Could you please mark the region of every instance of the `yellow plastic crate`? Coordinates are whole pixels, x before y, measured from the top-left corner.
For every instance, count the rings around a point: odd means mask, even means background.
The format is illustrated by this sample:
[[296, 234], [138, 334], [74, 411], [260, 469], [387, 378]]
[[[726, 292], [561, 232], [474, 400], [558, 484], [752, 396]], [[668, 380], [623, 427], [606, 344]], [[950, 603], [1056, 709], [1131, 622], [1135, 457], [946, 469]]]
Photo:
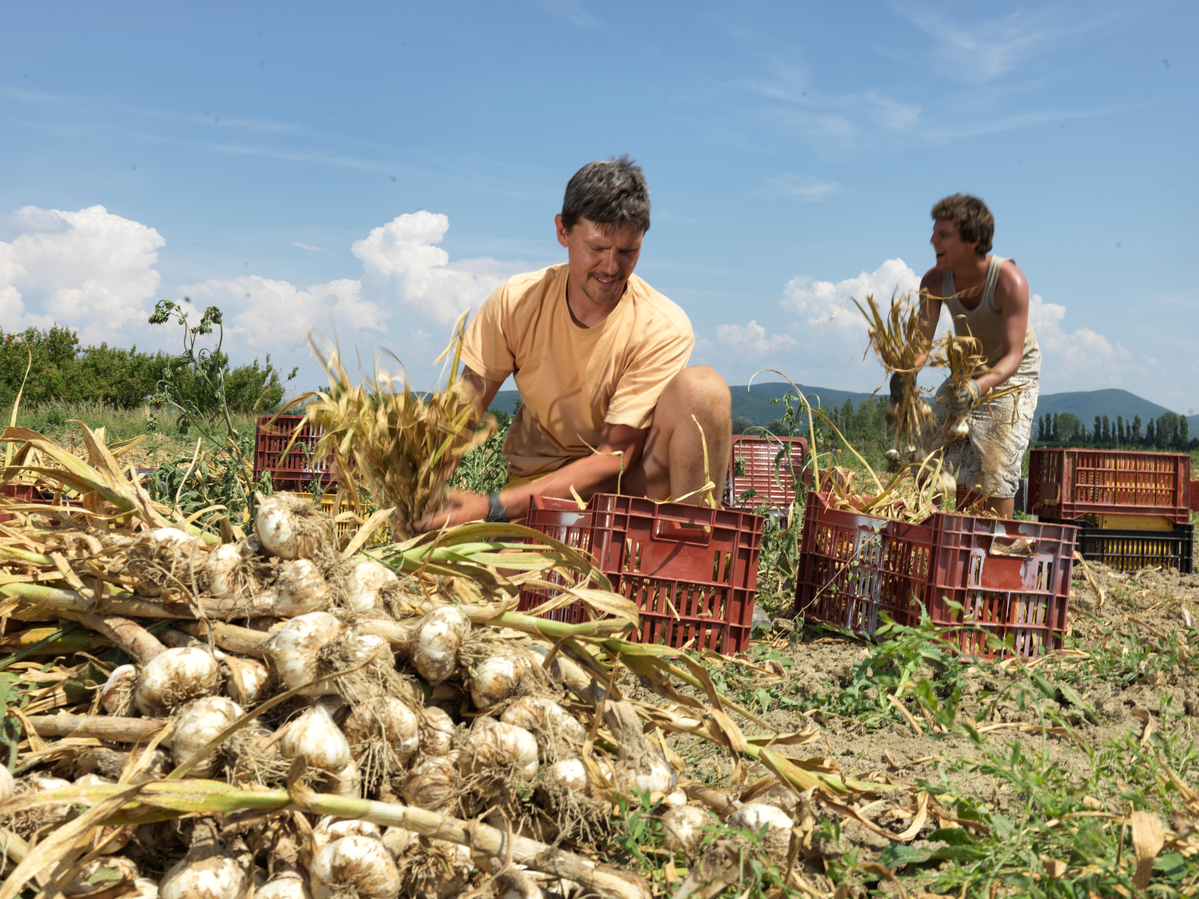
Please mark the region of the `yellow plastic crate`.
[[[335, 518], [343, 511], [348, 512], [354, 510], [351, 503], [343, 503], [337, 506], [337, 492], [327, 492], [321, 496], [319, 505], [322, 511]], [[351, 520], [335, 521], [336, 536], [343, 545], [349, 542], [357, 531], [359, 527]], [[384, 524], [372, 534], [366, 545], [370, 547], [385, 545], [391, 542], [391, 533], [389, 524]], [[363, 509], [368, 515], [373, 513], [377, 510], [371, 503], [363, 502]]]
[[1149, 515], [1113, 513], [1091, 513], [1082, 517], [1100, 529], [1108, 529], [1144, 531], [1172, 531], [1175, 525], [1168, 517], [1160, 515]]

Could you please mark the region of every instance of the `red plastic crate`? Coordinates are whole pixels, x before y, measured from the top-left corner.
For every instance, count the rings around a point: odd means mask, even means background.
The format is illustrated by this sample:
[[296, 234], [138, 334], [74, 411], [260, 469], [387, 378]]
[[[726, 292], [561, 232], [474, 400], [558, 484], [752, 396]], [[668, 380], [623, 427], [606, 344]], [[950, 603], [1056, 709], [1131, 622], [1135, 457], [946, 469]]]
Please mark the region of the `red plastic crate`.
[[[40, 493], [32, 483], [12, 481], [0, 484], [0, 496], [10, 497], [14, 503], [32, 503], [40, 500]], [[14, 519], [15, 515], [11, 513], [2, 513], [0, 517], [0, 524]]]
[[254, 470], [255, 481], [264, 472], [270, 472], [274, 489], [282, 491], [305, 491], [314, 478], [319, 478], [324, 485], [336, 480], [332, 465], [328, 458], [316, 459], [313, 451], [323, 431], [311, 425], [303, 425], [297, 435], [295, 430], [303, 421], [302, 415], [282, 415], [277, 417], [266, 415], [257, 419]]
[[1177, 454], [1053, 448], [1039, 448], [1031, 450], [1029, 472], [1029, 512], [1039, 517], [1060, 520], [1075, 520], [1092, 513], [1114, 513], [1164, 516], [1176, 524], [1189, 522], [1191, 460], [1189, 454]]
[[[810, 484], [811, 472], [804, 468], [807, 457], [807, 441], [800, 437], [783, 437], [734, 434], [727, 481], [728, 504], [735, 508], [751, 510], [762, 505], [770, 505], [785, 511], [790, 509], [795, 497], [796, 483]], [[751, 489], [756, 495], [739, 501], [740, 496]], [[736, 474], [739, 466], [743, 473]], [[779, 460], [780, 453], [786, 454]]]
[[[749, 647], [759, 555], [764, 519], [751, 513], [707, 508], [608, 494], [596, 494], [583, 511], [572, 501], [533, 496], [526, 524], [575, 548], [591, 553], [615, 591], [635, 601], [641, 613], [640, 641], [736, 653]], [[548, 597], [544, 592], [522, 590], [519, 609], [527, 612]], [[552, 613], [550, 617], [573, 622], [581, 619], [585, 609], [577, 603]]]
[[[937, 513], [924, 522], [935, 531], [936, 545], [924, 600], [931, 619], [940, 626], [967, 625], [947, 637], [961, 653], [987, 659], [997, 655], [1033, 658], [1059, 649], [1066, 629], [1066, 615], [1078, 527], [1074, 526]], [[991, 637], [1011, 645], [999, 651], [987, 646]], [[961, 604], [961, 612], [949, 609], [948, 600]]]
[[[1060, 647], [1064, 631], [1077, 527], [936, 513], [920, 524], [892, 521], [868, 514], [832, 509], [825, 494], [810, 493], [806, 507], [795, 609], [808, 617], [847, 628], [863, 636], [874, 637], [883, 612], [900, 624], [913, 625], [919, 620], [922, 604], [936, 626], [948, 629], [944, 637], [960, 653], [986, 658], [1006, 654], [1032, 658]], [[995, 651], [987, 646], [989, 637], [1011, 642], [1011, 647]], [[950, 610], [947, 600], [962, 604], [961, 613]]]
[[1199, 480], [1191, 480], [1189, 486], [1189, 509], [1192, 511], [1199, 511]]
[[927, 584], [935, 537], [933, 530], [923, 525], [894, 522], [869, 514], [831, 508], [828, 494], [811, 492], [808, 496], [803, 527], [795, 609], [809, 618], [846, 628], [862, 636], [874, 637], [882, 612], [900, 624], [913, 624], [919, 617], [919, 604]]

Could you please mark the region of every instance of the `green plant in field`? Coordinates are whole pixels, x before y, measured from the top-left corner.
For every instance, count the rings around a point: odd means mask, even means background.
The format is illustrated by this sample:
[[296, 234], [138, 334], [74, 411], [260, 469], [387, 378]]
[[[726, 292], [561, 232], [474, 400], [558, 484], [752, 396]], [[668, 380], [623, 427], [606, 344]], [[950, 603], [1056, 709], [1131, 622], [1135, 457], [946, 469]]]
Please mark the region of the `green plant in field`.
[[[254, 490], [270, 491], [269, 480], [256, 484], [253, 477], [254, 432], [241, 433], [234, 424], [234, 407], [243, 407], [255, 393], [251, 410], [277, 404], [282, 396], [282, 385], [267, 356], [266, 368], [260, 370], [255, 359], [253, 373], [238, 380], [230, 371], [228, 357], [221, 351], [224, 336], [221, 310], [213, 305], [207, 308], [198, 323], [191, 325], [187, 310], [171, 301], [159, 300], [149, 320], [151, 324], [167, 324], [174, 321], [182, 326], [183, 352], [170, 360], [159, 383], [155, 401], [171, 405], [178, 413], [177, 424], [182, 432], [195, 425], [201, 436], [193, 453], [176, 458], [164, 466], [158, 481], [163, 500], [175, 504], [188, 516], [207, 510], [222, 511], [236, 518], [246, 511], [252, 518], [255, 505]], [[200, 339], [216, 333], [215, 347], [198, 346]]]
[[[993, 749], [979, 736], [972, 737], [980, 753], [979, 759], [950, 762], [950, 771], [969, 779], [918, 784], [961, 820], [961, 826], [939, 827], [920, 846], [890, 844], [879, 861], [902, 876], [909, 893], [922, 889], [939, 894], [986, 895], [997, 883], [1003, 893], [1043, 897], [1135, 895], [1143, 892], [1134, 885], [1135, 855], [1128, 828], [1129, 813], [1140, 810], [1167, 822], [1190, 821], [1194, 815], [1174, 785], [1174, 778], [1192, 782], [1197, 762], [1193, 741], [1179, 727], [1143, 742], [1130, 732], [1095, 749], [1082, 741], [1077, 745], [1087, 764], [1070, 766], [1059, 753], [1028, 752], [1018, 740]], [[1199, 859], [1166, 844], [1151, 862], [1149, 893], [1163, 896], [1191, 894], [1199, 880]]]
[[450, 487], [477, 493], [499, 492], [507, 482], [507, 463], [502, 453], [502, 448], [511, 424], [511, 417], [503, 411], [494, 408], [488, 411], [496, 420], [497, 430], [483, 443], [465, 455], [448, 481]]
[[868, 729], [877, 729], [892, 723], [902, 723], [905, 719], [890, 697], [899, 702], [913, 696], [939, 726], [952, 730], [962, 701], [962, 685], [965, 675], [965, 666], [943, 640], [945, 630], [932, 622], [924, 609], [916, 627], [899, 624], [888, 619], [876, 631], [877, 642], [872, 644], [866, 657], [857, 661], [852, 667], [849, 683], [814, 698], [812, 704], [826, 711], [856, 720]]

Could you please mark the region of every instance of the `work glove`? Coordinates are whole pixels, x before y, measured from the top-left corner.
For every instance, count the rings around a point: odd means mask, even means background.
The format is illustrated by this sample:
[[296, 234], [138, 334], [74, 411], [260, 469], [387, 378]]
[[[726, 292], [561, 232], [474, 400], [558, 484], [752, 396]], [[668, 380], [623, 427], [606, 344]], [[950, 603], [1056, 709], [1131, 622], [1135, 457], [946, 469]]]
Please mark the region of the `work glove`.
[[897, 405], [902, 399], [903, 395], [903, 382], [901, 374], [897, 372], [892, 374], [889, 384], [890, 394], [890, 402]]
[[981, 399], [982, 393], [976, 380], [970, 379], [958, 388], [951, 388], [946, 397], [946, 405], [951, 412], [957, 415], [964, 415], [973, 409]]

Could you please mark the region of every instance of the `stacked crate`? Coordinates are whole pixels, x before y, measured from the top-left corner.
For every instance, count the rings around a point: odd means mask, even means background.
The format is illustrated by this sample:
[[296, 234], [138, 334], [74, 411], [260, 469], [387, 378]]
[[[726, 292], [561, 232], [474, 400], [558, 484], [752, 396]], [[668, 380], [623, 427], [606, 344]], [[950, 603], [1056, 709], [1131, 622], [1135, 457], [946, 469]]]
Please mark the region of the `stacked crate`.
[[874, 637], [884, 615], [897, 623], [912, 626], [926, 613], [955, 651], [978, 658], [1043, 656], [1061, 647], [1065, 631], [1076, 531], [1075, 526], [995, 519], [937, 512], [921, 523], [896, 522], [856, 509], [836, 508], [829, 494], [810, 493], [805, 510], [795, 609], [808, 618], [841, 627], [865, 637]]
[[[758, 567], [764, 519], [753, 513], [655, 501], [622, 495], [596, 494], [583, 509], [576, 501], [532, 496], [526, 525], [592, 557], [615, 591], [636, 603], [642, 624], [633, 639], [682, 649], [711, 650], [726, 654], [746, 651], [750, 643]], [[560, 590], [525, 587], [521, 590], [518, 611], [530, 611], [560, 595]], [[587, 612], [581, 601], [547, 612], [546, 617], [577, 624]], [[549, 572], [547, 582], [572, 585], [577, 578]]]
[[1029, 512], [1043, 521], [1064, 522], [1080, 526], [1079, 550], [1085, 559], [1099, 561], [1123, 572], [1158, 566], [1192, 573], [1193, 527], [1188, 521], [1192, 503], [1191, 460], [1188, 454], [1047, 448], [1031, 450], [1029, 472]]
[[335, 475], [329, 459], [316, 457], [315, 448], [322, 432], [314, 426], [305, 424], [303, 415], [264, 415], [257, 418], [254, 469], [255, 481], [265, 472], [270, 473], [274, 489], [280, 491], [306, 492], [315, 478], [327, 487], [335, 482]]
[[805, 466], [807, 459], [807, 441], [800, 437], [787, 437], [735, 434], [732, 438], [732, 449], [726, 483], [726, 504], [733, 508], [750, 511], [766, 505], [774, 514], [786, 514], [794, 502], [797, 484], [810, 482], [811, 472]]

